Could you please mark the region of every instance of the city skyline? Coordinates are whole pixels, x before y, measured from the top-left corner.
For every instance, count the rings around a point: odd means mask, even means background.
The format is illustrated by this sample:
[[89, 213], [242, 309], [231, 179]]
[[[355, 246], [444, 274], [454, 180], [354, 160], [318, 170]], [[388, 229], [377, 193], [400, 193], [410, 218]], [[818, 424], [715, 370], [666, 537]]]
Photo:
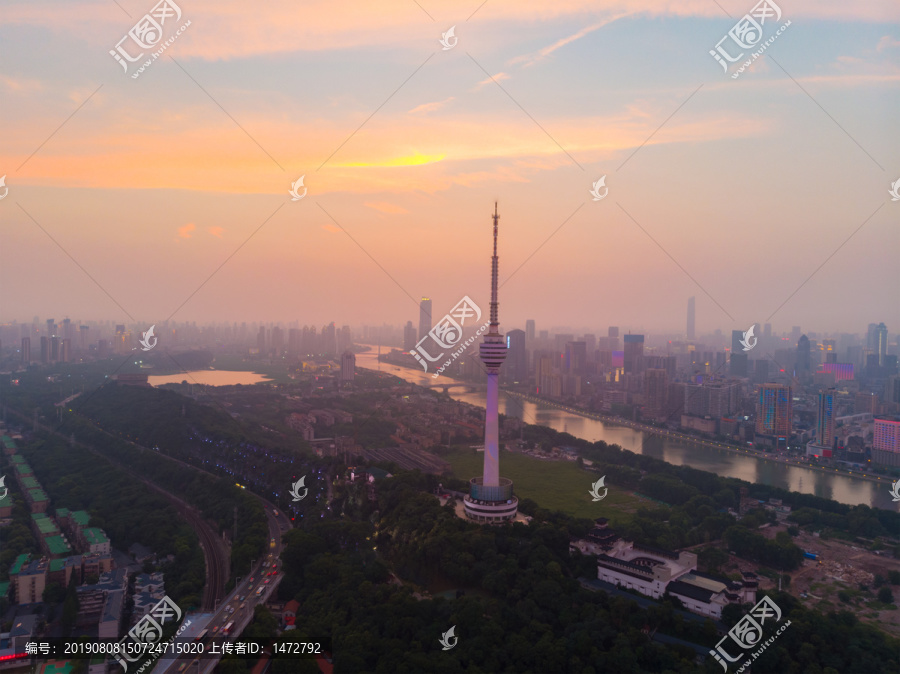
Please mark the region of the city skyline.
[[[288, 320], [301, 314], [313, 323], [406, 323], [422, 294], [432, 298], [438, 315], [463, 295], [486, 302], [476, 230], [492, 201], [500, 200], [510, 232], [501, 283], [509, 326], [532, 318], [549, 327], [590, 315], [633, 331], [681, 333], [686, 299], [695, 295], [697, 334], [764, 323], [801, 325], [818, 332], [856, 332], [877, 306], [887, 326], [900, 324], [900, 308], [891, 296], [898, 279], [892, 255], [897, 207], [888, 190], [900, 176], [900, 137], [891, 112], [899, 107], [900, 7], [885, 1], [860, 7], [806, 0], [780, 8], [792, 25], [748, 71], [733, 81], [709, 53], [748, 6], [672, 6], [659, 0], [636, 3], [476, 3], [464, 12], [443, 2], [338, 11], [324, 3], [247, 8], [199, 0], [181, 8], [191, 25], [138, 80], [127, 76], [109, 53], [134, 22], [120, 7], [10, 2], [0, 36], [8, 47], [0, 107], [10, 133], [0, 153], [6, 249], [0, 284], [17, 289], [5, 297], [2, 320], [41, 313], [98, 319], [116, 312], [143, 320]], [[460, 45], [443, 50], [439, 38], [453, 24]], [[590, 190], [602, 176], [609, 191], [598, 200]], [[41, 42], [46, 58], [35, 61], [30, 47]], [[302, 175], [303, 196], [288, 193]]]

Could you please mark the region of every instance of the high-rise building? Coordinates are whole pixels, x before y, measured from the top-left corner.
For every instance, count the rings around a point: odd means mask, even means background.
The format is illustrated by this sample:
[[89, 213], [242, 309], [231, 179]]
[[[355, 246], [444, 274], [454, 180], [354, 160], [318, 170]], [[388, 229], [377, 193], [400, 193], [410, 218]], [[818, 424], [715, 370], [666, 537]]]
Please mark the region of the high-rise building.
[[564, 369], [566, 373], [573, 374], [582, 374], [586, 365], [587, 358], [586, 343], [582, 341], [570, 341], [566, 343], [564, 355]]
[[534, 359], [535, 383], [535, 393], [539, 395], [549, 395], [552, 387], [553, 365], [553, 358], [542, 353], [536, 353]]
[[465, 514], [471, 519], [483, 522], [500, 522], [514, 519], [517, 512], [517, 499], [513, 494], [513, 481], [499, 476], [499, 384], [498, 380], [501, 367], [508, 353], [504, 337], [499, 331], [498, 302], [498, 258], [497, 249], [499, 217], [496, 204], [493, 216], [493, 248], [491, 282], [490, 327], [480, 347], [480, 357], [487, 371], [487, 383], [485, 413], [484, 476], [470, 479], [470, 490], [464, 501]]
[[836, 444], [835, 421], [835, 388], [820, 391], [818, 395], [818, 407], [816, 433], [816, 442], [821, 447], [830, 449], [834, 449]]
[[60, 344], [59, 362], [70, 362], [71, 358], [71, 339], [63, 339]]
[[284, 346], [284, 334], [282, 328], [276, 325], [271, 329], [271, 348], [274, 353], [275, 357], [279, 357], [283, 354]]
[[333, 354], [336, 352], [336, 326], [334, 321], [323, 327], [320, 340], [322, 353]]
[[[884, 391], [884, 401], [887, 403], [900, 404], [900, 375], [892, 375], [886, 380]], [[23, 346], [23, 353], [24, 351], [24, 344]]]
[[264, 325], [261, 325], [258, 332], [257, 341], [257, 346], [260, 354], [263, 355], [266, 353], [267, 340], [266, 339], [266, 329]]
[[650, 368], [645, 371], [644, 376], [644, 397], [645, 405], [651, 417], [657, 418], [665, 415], [667, 394], [667, 373], [665, 369]]
[[41, 364], [47, 364], [52, 361], [50, 361], [50, 338], [45, 336], [41, 336]]
[[900, 467], [900, 416], [877, 416], [874, 420], [874, 435], [872, 447], [872, 461], [880, 464], [895, 467]]
[[352, 383], [355, 375], [355, 356], [353, 352], [349, 351], [345, 351], [341, 357], [341, 382], [346, 383]]
[[627, 374], [637, 372], [640, 363], [639, 359], [643, 358], [644, 335], [630, 334], [624, 335], [624, 372]]
[[526, 346], [527, 332], [517, 329], [509, 331], [506, 336], [506, 343], [508, 354], [507, 362], [504, 371], [506, 382], [523, 384], [528, 382], [528, 367]]
[[59, 357], [60, 355], [60, 341], [59, 337], [55, 336], [50, 339], [50, 362], [57, 362], [61, 359]]
[[302, 334], [299, 328], [289, 328], [288, 333], [288, 338], [287, 351], [290, 356], [298, 356], [301, 352], [302, 338]]
[[792, 388], [781, 384], [767, 383], [760, 385], [756, 410], [756, 436], [768, 436], [776, 447], [785, 449], [792, 430]]
[[887, 353], [888, 330], [883, 322], [874, 327], [871, 348], [873, 353], [878, 356], [878, 365], [882, 367], [885, 365], [885, 357]]
[[57, 326], [52, 318], [46, 320], [47, 331], [47, 335], [48, 339], [56, 335], [56, 330]]
[[526, 339], [530, 342], [535, 339], [535, 333], [536, 325], [534, 319], [527, 319], [526, 322], [526, 329], [525, 327]]
[[432, 328], [432, 301], [430, 298], [422, 297], [420, 301], [419, 309], [419, 324], [418, 341], [424, 338]]
[[404, 334], [403, 343], [405, 352], [413, 349], [418, 341], [415, 327], [411, 321], [408, 321], [404, 329]]
[[26, 364], [31, 363], [31, 346], [30, 337], [23, 337], [21, 341], [21, 346], [22, 362]]
[[90, 327], [87, 325], [79, 325], [79, 347], [81, 351], [88, 351], [89, 335]]
[[597, 348], [597, 339], [596, 335], [590, 334], [584, 334], [583, 340], [586, 346], [586, 358], [587, 362], [594, 362]]
[[687, 340], [695, 340], [695, 297], [689, 297], [687, 308]]
[[811, 347], [809, 338], [805, 335], [801, 335], [797, 343], [796, 371], [798, 376], [808, 375], [812, 372], [811, 363]]

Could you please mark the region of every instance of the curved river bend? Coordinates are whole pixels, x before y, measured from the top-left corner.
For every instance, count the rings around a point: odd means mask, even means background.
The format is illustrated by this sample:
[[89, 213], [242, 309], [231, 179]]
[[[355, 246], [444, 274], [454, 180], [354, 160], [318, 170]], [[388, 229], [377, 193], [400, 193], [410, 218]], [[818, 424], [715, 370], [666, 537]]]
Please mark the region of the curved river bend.
[[[897, 508], [889, 493], [890, 481], [878, 483], [841, 474], [834, 474], [743, 455], [684, 440], [655, 435], [644, 440], [646, 433], [640, 430], [605, 423], [544, 404], [521, 400], [507, 395], [500, 395], [500, 413], [524, 419], [528, 423], [543, 425], [592, 442], [600, 440], [677, 465], [687, 465], [716, 474], [814, 495], [851, 505], [864, 504], [890, 510]], [[377, 361], [377, 347], [373, 346], [371, 351], [357, 354], [356, 366], [389, 373], [409, 382], [425, 386], [455, 381], [442, 376], [435, 380], [430, 374], [408, 368], [401, 368]], [[458, 393], [451, 390], [451, 398], [485, 408], [485, 392]]]

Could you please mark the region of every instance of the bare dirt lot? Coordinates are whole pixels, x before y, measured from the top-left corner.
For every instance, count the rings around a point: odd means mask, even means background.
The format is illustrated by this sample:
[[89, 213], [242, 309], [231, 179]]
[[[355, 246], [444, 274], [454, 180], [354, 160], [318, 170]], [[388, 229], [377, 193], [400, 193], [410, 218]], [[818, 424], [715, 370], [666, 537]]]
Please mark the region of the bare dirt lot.
[[[791, 580], [790, 586], [782, 589], [797, 597], [807, 606], [815, 608], [822, 612], [850, 610], [862, 621], [873, 625], [896, 637], [900, 637], [900, 586], [887, 585], [894, 595], [893, 604], [886, 605], [877, 601], [878, 588], [873, 587], [876, 573], [887, 580], [889, 571], [900, 571], [900, 561], [889, 556], [880, 556], [856, 544], [834, 539], [825, 540], [802, 531], [793, 541], [802, 549], [818, 555], [818, 560], [804, 559], [802, 567], [790, 572]], [[729, 573], [740, 571], [759, 572], [759, 565], [731, 556], [730, 563], [722, 569]], [[774, 538], [777, 533], [788, 528], [783, 524], [774, 524], [757, 531], [769, 538]], [[779, 581], [760, 575], [760, 589], [776, 589]], [[866, 586], [868, 590], [861, 590], [860, 585]], [[841, 599], [839, 592], [845, 593]]]

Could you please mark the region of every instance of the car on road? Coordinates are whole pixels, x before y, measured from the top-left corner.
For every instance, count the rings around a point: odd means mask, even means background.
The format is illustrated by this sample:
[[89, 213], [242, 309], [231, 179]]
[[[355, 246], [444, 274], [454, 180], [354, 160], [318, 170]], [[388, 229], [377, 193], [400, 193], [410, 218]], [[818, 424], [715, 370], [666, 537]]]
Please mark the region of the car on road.
[[269, 583], [269, 579], [266, 579], [264, 582], [264, 584], [268, 584]]
[[218, 626], [214, 626], [211, 632], [213, 634], [214, 634], [219, 630], [219, 626], [217, 625]]
[[245, 602], [240, 605], [240, 610], [242, 610], [246, 608], [246, 602]]
[[238, 599], [239, 601], [243, 601], [245, 600], [245, 596], [239, 596]]

